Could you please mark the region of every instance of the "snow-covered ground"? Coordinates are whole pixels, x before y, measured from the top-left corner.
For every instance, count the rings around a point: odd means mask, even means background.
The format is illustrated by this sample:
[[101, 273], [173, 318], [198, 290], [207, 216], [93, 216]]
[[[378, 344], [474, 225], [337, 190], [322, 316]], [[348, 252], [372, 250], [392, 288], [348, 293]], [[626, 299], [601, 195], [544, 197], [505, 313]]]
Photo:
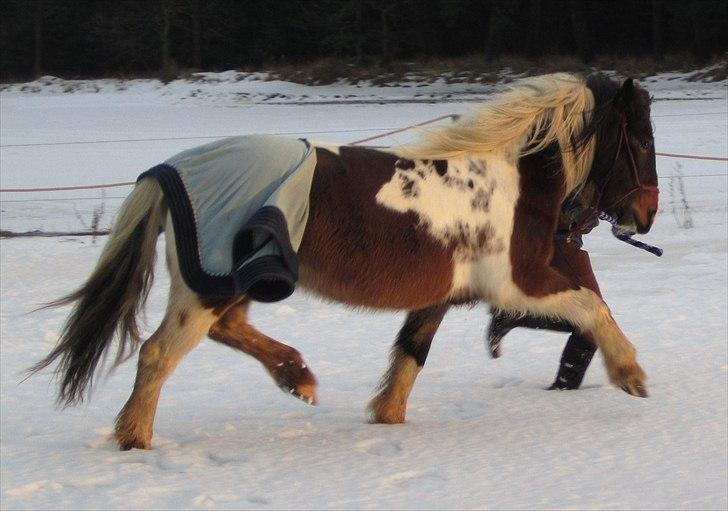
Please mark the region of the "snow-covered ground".
[[[411, 397], [406, 425], [367, 425], [364, 410], [381, 373], [403, 314], [357, 312], [298, 293], [285, 302], [253, 307], [253, 323], [265, 333], [299, 348], [319, 378], [320, 406], [311, 408], [280, 393], [256, 361], [207, 341], [185, 359], [165, 387], [159, 405], [152, 451], [119, 452], [108, 439], [113, 419], [131, 389], [135, 363], [129, 362], [99, 382], [91, 404], [60, 412], [54, 408], [54, 388], [47, 373], [23, 381], [23, 371], [52, 348], [68, 309], [32, 311], [38, 304], [69, 292], [87, 276], [104, 242], [82, 237], [3, 239], [0, 245], [0, 505], [1, 509], [220, 508], [293, 509], [725, 509], [728, 505], [728, 164], [660, 157], [661, 208], [655, 227], [645, 240], [666, 250], [661, 259], [614, 240], [603, 226], [586, 239], [602, 289], [618, 322], [638, 348], [640, 361], [650, 377], [650, 399], [635, 399], [609, 386], [598, 355], [580, 392], [545, 392], [556, 370], [565, 335], [521, 330], [508, 336], [503, 358], [490, 361], [481, 343], [488, 316], [486, 307], [455, 309], [445, 319]], [[226, 73], [195, 82], [65, 82], [54, 79], [6, 87], [0, 93], [0, 188], [65, 186], [126, 181], [178, 151], [215, 137], [255, 132], [282, 133], [344, 143], [448, 113], [462, 113], [494, 89], [486, 86], [433, 84], [383, 88], [349, 86], [307, 87]], [[646, 80], [657, 101], [652, 106], [658, 152], [727, 156], [727, 83], [690, 83], [675, 74]], [[107, 227], [128, 187], [104, 191], [1, 193], [2, 230], [79, 230], [90, 224], [93, 211], [104, 205], [101, 226]], [[161, 318], [168, 279], [160, 267], [148, 308], [149, 331]], [[406, 133], [377, 143], [398, 143], [412, 136]]]

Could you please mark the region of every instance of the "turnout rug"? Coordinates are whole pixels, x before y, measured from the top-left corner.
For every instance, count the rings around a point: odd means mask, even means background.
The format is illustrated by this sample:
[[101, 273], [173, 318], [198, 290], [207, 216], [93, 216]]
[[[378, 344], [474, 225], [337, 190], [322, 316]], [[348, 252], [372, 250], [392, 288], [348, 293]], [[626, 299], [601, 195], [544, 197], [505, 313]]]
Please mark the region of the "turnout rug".
[[164, 193], [173, 222], [178, 257], [183, 277], [192, 290], [204, 296], [229, 296], [246, 294], [253, 300], [269, 302], [284, 299], [293, 292], [298, 276], [298, 260], [296, 252], [301, 242], [309, 213], [309, 196], [316, 159], [315, 152], [307, 141], [267, 135], [253, 135], [227, 138], [181, 152], [140, 175], [138, 179], [151, 178], [157, 179]]

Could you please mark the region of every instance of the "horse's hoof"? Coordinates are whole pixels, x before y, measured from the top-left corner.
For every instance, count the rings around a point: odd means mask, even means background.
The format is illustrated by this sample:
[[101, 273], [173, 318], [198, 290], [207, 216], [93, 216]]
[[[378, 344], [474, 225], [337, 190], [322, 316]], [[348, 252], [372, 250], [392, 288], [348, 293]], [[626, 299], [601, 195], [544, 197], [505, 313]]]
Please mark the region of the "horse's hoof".
[[293, 388], [286, 384], [282, 384], [278, 386], [282, 391], [295, 397], [307, 404], [314, 406], [318, 404], [314, 386], [304, 385], [299, 385], [298, 388]]
[[316, 387], [317, 382], [315, 377], [303, 361], [290, 360], [284, 363], [278, 363], [272, 371], [272, 375], [278, 386], [285, 392], [301, 400], [310, 405], [317, 405]]
[[388, 414], [376, 413], [372, 413], [369, 422], [372, 424], [401, 424], [405, 423], [405, 416], [400, 413]]
[[647, 390], [643, 383], [634, 383], [632, 384], [624, 384], [620, 386], [622, 390], [631, 395], [636, 397], [647, 398], [649, 395]]
[[368, 405], [369, 419], [368, 423], [375, 424], [401, 424], [405, 422], [406, 410], [404, 404], [398, 406], [376, 398]]
[[118, 440], [119, 444], [120, 451], [127, 451], [133, 449], [140, 449], [147, 450], [151, 449], [151, 443], [141, 440], [136, 439], [134, 440], [125, 440], [127, 441]]
[[613, 383], [627, 393], [633, 396], [644, 398], [648, 397], [648, 391], [645, 383], [646, 375], [639, 365], [635, 364], [620, 368], [616, 372], [612, 379]]

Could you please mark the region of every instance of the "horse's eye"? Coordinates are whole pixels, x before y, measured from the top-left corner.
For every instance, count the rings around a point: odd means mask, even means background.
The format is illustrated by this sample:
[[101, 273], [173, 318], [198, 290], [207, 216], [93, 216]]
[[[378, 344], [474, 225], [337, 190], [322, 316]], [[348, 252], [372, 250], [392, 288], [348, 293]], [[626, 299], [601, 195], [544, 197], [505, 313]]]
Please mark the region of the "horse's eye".
[[651, 146], [653, 142], [652, 140], [644, 140], [639, 142], [640, 148], [645, 151], [649, 149]]

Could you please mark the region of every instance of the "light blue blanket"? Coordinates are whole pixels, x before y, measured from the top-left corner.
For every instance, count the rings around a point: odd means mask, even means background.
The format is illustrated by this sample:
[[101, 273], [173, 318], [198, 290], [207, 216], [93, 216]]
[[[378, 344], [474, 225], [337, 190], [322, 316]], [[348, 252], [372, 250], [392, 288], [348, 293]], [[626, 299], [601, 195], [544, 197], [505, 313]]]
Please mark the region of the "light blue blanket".
[[308, 218], [310, 189], [316, 162], [315, 152], [306, 141], [267, 135], [254, 135], [227, 138], [181, 152], [140, 176], [157, 178], [162, 186], [172, 214], [182, 274], [192, 289], [203, 295], [246, 295], [261, 301], [280, 300], [292, 293], [298, 276], [296, 251], [300, 245]]

